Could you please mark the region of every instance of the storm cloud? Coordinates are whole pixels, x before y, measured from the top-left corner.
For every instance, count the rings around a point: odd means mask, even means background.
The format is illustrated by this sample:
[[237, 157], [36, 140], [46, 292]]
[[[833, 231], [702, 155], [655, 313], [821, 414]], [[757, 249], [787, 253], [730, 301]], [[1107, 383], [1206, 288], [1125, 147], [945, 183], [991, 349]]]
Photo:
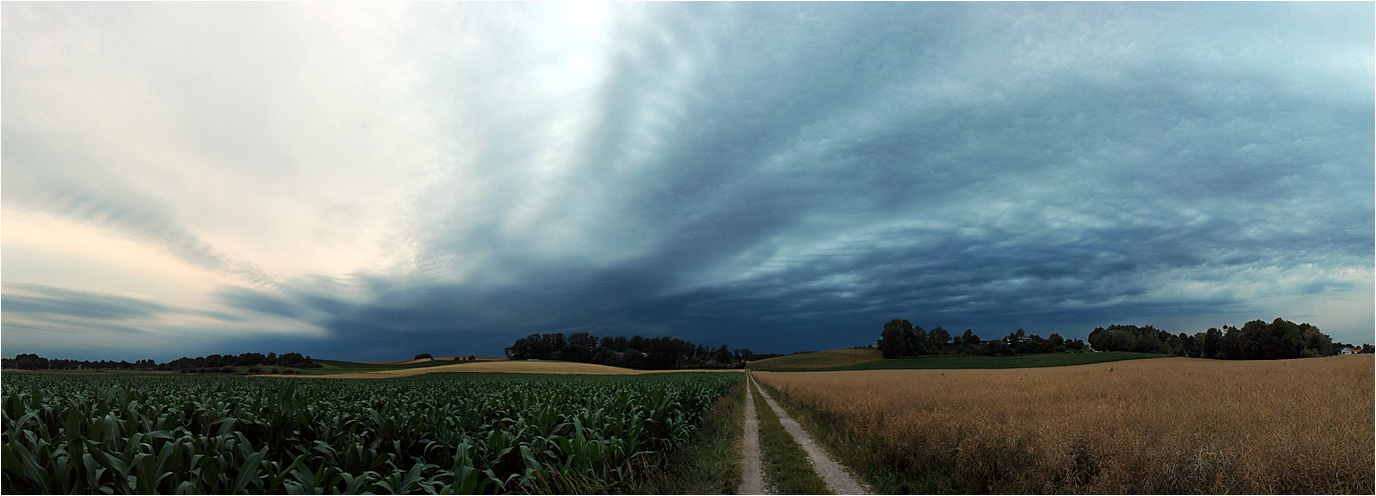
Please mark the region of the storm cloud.
[[[5, 237], [4, 340], [7, 355], [37, 351], [80, 358], [99, 353], [70, 343], [102, 322], [148, 330], [104, 351], [139, 358], [247, 351], [290, 351], [348, 359], [387, 359], [419, 353], [491, 355], [531, 332], [664, 335], [768, 353], [872, 344], [883, 322], [895, 317], [996, 338], [1017, 328], [1081, 338], [1096, 326], [1136, 322], [1183, 333], [1278, 316], [1312, 323], [1342, 341], [1372, 340], [1376, 102], [1373, 87], [1373, 7], [1369, 4], [946, 4], [583, 4], [579, 5], [7, 4], [3, 7], [3, 208], [13, 235]], [[91, 251], [56, 252], [61, 233], [135, 244], [140, 258], [111, 262]], [[137, 268], [166, 258], [177, 274]]]

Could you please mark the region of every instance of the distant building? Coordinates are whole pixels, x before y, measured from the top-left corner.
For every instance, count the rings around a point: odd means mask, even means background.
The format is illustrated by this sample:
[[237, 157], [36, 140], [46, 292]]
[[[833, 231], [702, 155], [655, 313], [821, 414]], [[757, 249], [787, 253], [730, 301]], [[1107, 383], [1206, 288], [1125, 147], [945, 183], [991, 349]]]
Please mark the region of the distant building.
[[1344, 348], [1340, 349], [1339, 354], [1342, 355], [1356, 354], [1360, 352], [1360, 350], [1349, 346]]

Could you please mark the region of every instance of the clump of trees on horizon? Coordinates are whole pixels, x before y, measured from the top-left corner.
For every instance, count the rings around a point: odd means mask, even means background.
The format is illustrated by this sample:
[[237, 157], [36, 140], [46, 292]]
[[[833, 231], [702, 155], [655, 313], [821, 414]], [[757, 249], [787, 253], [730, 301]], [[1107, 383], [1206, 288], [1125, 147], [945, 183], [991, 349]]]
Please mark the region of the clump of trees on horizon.
[[731, 350], [725, 345], [712, 349], [685, 340], [669, 337], [648, 338], [637, 335], [627, 338], [623, 336], [597, 338], [586, 331], [567, 335], [560, 333], [533, 334], [517, 340], [511, 347], [505, 348], [505, 355], [512, 360], [556, 360], [597, 364], [647, 370], [686, 369], [742, 368], [745, 361], [766, 358], [773, 355], [757, 355], [746, 349]]
[[1315, 326], [1307, 323], [1298, 324], [1278, 317], [1270, 323], [1260, 320], [1249, 321], [1241, 328], [1226, 326], [1190, 335], [1185, 333], [1173, 334], [1152, 326], [1116, 325], [1095, 328], [1084, 341], [1076, 339], [1068, 340], [1055, 333], [1045, 339], [1019, 329], [1003, 338], [985, 341], [968, 329], [958, 337], [940, 327], [928, 331], [903, 319], [894, 319], [885, 324], [877, 345], [885, 359], [929, 355], [972, 355], [1003, 356], [1021, 354], [1092, 351], [1122, 351], [1220, 359], [1251, 360], [1333, 356], [1350, 347], [1362, 353], [1373, 353], [1373, 346], [1367, 343], [1359, 347], [1334, 341]]
[[877, 345], [884, 358], [895, 358], [928, 355], [966, 355], [1007, 356], [1019, 354], [1031, 354], [1084, 351], [1086, 347], [1084, 342], [1078, 339], [1068, 340], [1054, 333], [1047, 338], [1027, 334], [1025, 330], [1019, 329], [1004, 338], [984, 341], [969, 328], [957, 336], [952, 336], [950, 332], [941, 327], [934, 328], [929, 331], [914, 325], [906, 319], [894, 319], [885, 324]]
[[301, 368], [317, 368], [322, 366], [308, 356], [293, 352], [279, 356], [275, 353], [244, 353], [240, 355], [225, 355], [213, 354], [208, 356], [192, 358], [184, 357], [164, 363], [157, 363], [151, 359], [132, 362], [124, 361], [84, 361], [65, 359], [49, 359], [33, 354], [21, 354], [12, 359], [0, 359], [0, 368], [31, 370], [175, 370], [190, 373], [233, 373], [235, 366], [259, 366]]
[[[1249, 321], [1240, 328], [1225, 325], [1222, 329], [1214, 328], [1191, 335], [1185, 333], [1173, 334], [1150, 326], [1112, 325], [1106, 328], [1097, 328], [1088, 335], [1088, 340], [1095, 350], [1108, 351], [1128, 351], [1169, 354], [1199, 358], [1247, 360], [1316, 357], [1336, 355], [1349, 345], [1333, 341], [1317, 327], [1306, 323], [1299, 324], [1277, 317], [1271, 324], [1261, 320]], [[1371, 348], [1370, 344], [1362, 346], [1362, 350], [1369, 353]]]

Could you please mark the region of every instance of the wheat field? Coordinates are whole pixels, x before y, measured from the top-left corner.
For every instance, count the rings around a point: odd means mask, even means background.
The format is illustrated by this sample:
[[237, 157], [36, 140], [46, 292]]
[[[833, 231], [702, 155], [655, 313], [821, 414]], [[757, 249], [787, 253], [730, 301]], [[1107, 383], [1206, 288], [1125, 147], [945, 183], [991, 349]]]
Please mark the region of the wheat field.
[[1119, 493], [1373, 493], [1373, 404], [1373, 355], [1271, 361], [1226, 361], [1172, 358], [1049, 368], [990, 370], [897, 370], [793, 373], [755, 372], [756, 377], [801, 409], [832, 448], [886, 492]]

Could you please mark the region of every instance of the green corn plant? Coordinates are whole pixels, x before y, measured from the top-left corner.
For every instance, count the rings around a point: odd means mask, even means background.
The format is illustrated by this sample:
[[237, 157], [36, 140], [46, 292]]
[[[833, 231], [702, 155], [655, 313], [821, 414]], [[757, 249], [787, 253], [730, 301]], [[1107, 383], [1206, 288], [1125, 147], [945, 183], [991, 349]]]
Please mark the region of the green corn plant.
[[418, 492], [448, 494], [604, 491], [623, 486], [639, 464], [654, 463], [686, 440], [708, 406], [740, 381], [736, 375], [683, 374], [634, 377], [478, 376], [424, 377], [384, 381], [332, 381], [230, 377], [125, 377], [16, 375], [3, 376], [0, 420], [0, 491], [19, 493], [95, 493], [185, 494]]

